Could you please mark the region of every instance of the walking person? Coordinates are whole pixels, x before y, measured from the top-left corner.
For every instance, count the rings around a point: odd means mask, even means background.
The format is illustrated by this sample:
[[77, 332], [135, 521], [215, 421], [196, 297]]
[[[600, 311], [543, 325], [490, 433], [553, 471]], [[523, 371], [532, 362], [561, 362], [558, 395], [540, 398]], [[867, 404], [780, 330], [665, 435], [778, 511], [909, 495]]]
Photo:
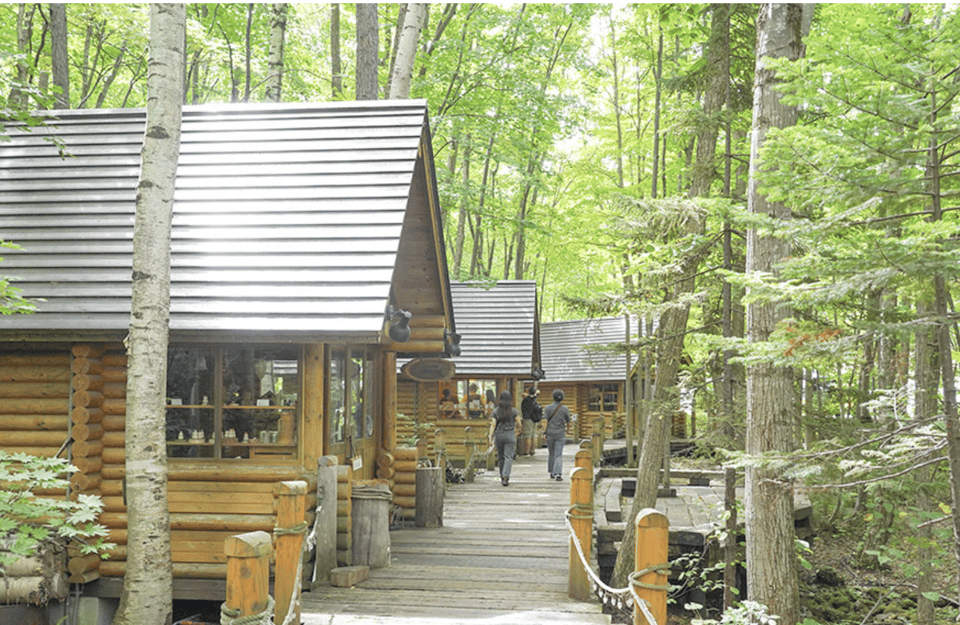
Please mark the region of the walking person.
[[519, 441], [519, 455], [534, 455], [537, 423], [541, 421], [543, 412], [542, 408], [537, 402], [537, 398], [539, 394], [539, 390], [535, 386], [530, 388], [521, 403], [520, 409], [522, 418], [522, 429]]
[[544, 410], [547, 420], [545, 432], [546, 443], [548, 450], [548, 472], [551, 478], [562, 481], [562, 466], [563, 452], [566, 436], [566, 426], [571, 420], [568, 408], [562, 405], [565, 396], [562, 390], [558, 389], [553, 391], [552, 396], [554, 403], [548, 406]]
[[513, 461], [516, 449], [517, 433], [522, 425], [519, 411], [513, 407], [513, 400], [510, 391], [503, 391], [499, 396], [498, 405], [492, 416], [489, 434], [489, 438], [496, 447], [501, 481], [503, 486], [508, 486]]

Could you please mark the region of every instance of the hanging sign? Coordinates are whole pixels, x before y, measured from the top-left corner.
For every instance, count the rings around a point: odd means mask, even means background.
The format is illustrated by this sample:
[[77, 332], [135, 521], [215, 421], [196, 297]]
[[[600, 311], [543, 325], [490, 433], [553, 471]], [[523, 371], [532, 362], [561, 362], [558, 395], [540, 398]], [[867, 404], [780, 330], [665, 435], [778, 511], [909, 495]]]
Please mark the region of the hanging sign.
[[416, 381], [438, 381], [451, 379], [455, 373], [455, 363], [451, 360], [436, 358], [416, 358], [404, 364], [401, 369], [404, 374]]

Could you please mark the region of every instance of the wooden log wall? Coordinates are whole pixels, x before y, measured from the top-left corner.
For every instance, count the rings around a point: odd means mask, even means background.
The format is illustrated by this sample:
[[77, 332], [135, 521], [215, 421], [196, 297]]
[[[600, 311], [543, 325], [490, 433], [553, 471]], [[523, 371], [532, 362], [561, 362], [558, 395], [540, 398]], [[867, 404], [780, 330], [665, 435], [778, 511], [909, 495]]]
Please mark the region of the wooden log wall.
[[[75, 345], [72, 350], [71, 372], [72, 402], [70, 410], [72, 445], [72, 462], [79, 470], [71, 478], [71, 493], [102, 496], [103, 440], [105, 431], [103, 426], [105, 395], [108, 385], [105, 373], [104, 350], [87, 345]], [[100, 577], [99, 569], [101, 558], [95, 555], [84, 555], [71, 548], [68, 566], [70, 583], [86, 583]], [[113, 391], [117, 383], [112, 381], [109, 386]], [[125, 386], [121, 394], [125, 393]]]
[[418, 447], [398, 447], [393, 451], [394, 459], [393, 465], [394, 471], [394, 484], [392, 490], [394, 494], [393, 504], [398, 508], [401, 518], [405, 520], [416, 518], [416, 476], [419, 454]]
[[353, 474], [352, 465], [338, 465], [337, 470], [337, 560], [338, 566], [352, 566], [352, 494]]
[[[312, 523], [316, 505], [316, 475], [297, 464], [264, 465], [253, 461], [239, 463], [191, 460], [169, 462], [168, 496], [171, 519], [171, 542], [174, 576], [180, 578], [226, 579], [226, 558], [223, 548], [224, 540], [231, 535], [258, 530], [272, 532], [275, 526], [279, 482], [302, 479], [308, 482], [307, 520]], [[86, 432], [87, 439], [73, 443], [75, 459], [85, 453], [89, 461], [86, 480], [96, 483], [95, 472], [99, 473], [99, 486], [105, 509], [99, 521], [110, 530], [109, 541], [116, 544], [108, 560], [99, 562], [99, 573], [104, 576], [123, 576], [126, 568], [127, 546], [127, 519], [123, 488], [125, 472], [126, 356], [122, 346], [74, 346], [72, 369], [74, 434]], [[90, 577], [89, 569], [81, 574], [82, 562], [93, 566], [93, 559], [76, 560], [71, 558], [71, 581], [80, 576]], [[99, 460], [92, 459], [99, 449]]]
[[69, 351], [56, 351], [0, 354], [0, 448], [11, 453], [21, 452], [44, 457], [54, 457], [68, 439], [70, 402], [71, 360]]

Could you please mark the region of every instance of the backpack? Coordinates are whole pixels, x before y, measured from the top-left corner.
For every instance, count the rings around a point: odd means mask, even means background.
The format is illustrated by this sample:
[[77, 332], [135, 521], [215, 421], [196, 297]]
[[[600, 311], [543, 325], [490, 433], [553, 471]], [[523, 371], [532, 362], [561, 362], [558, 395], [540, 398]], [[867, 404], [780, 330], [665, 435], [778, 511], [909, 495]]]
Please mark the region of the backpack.
[[541, 405], [537, 403], [534, 403], [530, 416], [531, 421], [536, 424], [542, 421], [543, 415], [543, 409]]

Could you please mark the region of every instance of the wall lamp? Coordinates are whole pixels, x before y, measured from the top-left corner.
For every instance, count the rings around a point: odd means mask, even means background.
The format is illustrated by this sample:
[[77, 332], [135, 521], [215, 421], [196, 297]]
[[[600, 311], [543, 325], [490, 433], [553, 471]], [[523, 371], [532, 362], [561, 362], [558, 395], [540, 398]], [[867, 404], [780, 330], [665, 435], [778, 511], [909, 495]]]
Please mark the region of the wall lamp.
[[444, 332], [445, 343], [444, 350], [444, 355], [451, 357], [458, 357], [461, 353], [460, 343], [463, 336], [455, 332], [445, 329]]
[[410, 339], [411, 333], [409, 325], [413, 315], [411, 312], [399, 309], [395, 310], [392, 306], [388, 304], [385, 313], [385, 321], [391, 323], [388, 332], [391, 339], [401, 343], [406, 342]]
[[531, 370], [531, 375], [534, 380], [542, 380], [545, 376], [545, 372], [542, 368], [536, 367]]

